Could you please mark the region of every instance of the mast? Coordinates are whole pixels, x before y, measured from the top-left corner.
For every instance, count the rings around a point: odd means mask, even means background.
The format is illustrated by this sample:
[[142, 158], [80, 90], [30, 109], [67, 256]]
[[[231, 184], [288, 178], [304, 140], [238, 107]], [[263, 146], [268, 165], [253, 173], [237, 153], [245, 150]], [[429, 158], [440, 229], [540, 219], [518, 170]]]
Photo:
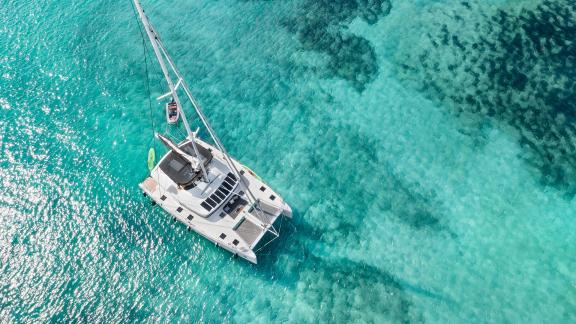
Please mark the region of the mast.
[[[206, 128], [210, 136], [213, 140], [216, 146], [222, 153], [225, 158], [228, 165], [234, 173], [239, 179], [242, 179], [241, 175], [232, 161], [227, 151], [213, 129], [207, 118], [203, 112], [199, 104], [195, 98], [192, 94], [186, 82], [175, 65], [172, 59], [168, 54], [162, 42], [158, 38], [158, 44], [160, 49], [166, 58], [171, 68], [179, 79], [184, 89], [186, 95], [190, 101], [200, 119]], [[247, 190], [254, 200], [256, 200], [252, 193], [248, 190]], [[248, 186], [245, 187], [248, 189]]]
[[[195, 141], [196, 133], [191, 131], [188, 121], [184, 112], [177, 92], [177, 88], [183, 80], [179, 77], [177, 85], [174, 85], [167, 67], [164, 61], [164, 58], [159, 48], [159, 37], [146, 16], [143, 9], [140, 4], [139, 0], [134, 0], [134, 3], [138, 12], [144, 28], [149, 38], [155, 54], [167, 83], [170, 90], [170, 93], [176, 104], [183, 121], [187, 134], [188, 139], [191, 141], [196, 156], [200, 161], [200, 155]], [[208, 176], [205, 167], [201, 161], [199, 164], [203, 174], [204, 181], [208, 181]]]
[[[165, 48], [158, 34], [152, 26], [145, 14], [139, 0], [133, 0], [144, 27], [153, 47], [155, 55], [161, 67], [162, 71], [170, 89], [169, 93], [160, 97], [159, 99], [166, 97], [168, 95], [172, 95], [176, 103], [183, 120], [188, 136], [192, 143], [196, 156], [200, 157], [195, 140], [196, 136], [196, 132], [192, 132], [190, 128], [177, 93], [177, 89], [182, 86], [185, 93], [216, 146], [223, 156], [227, 165], [230, 169], [243, 185], [248, 195], [248, 199], [253, 201], [257, 206], [256, 210], [259, 215], [260, 220], [267, 224], [266, 230], [278, 237], [278, 233], [274, 227], [269, 221], [268, 217], [260, 211], [260, 202], [250, 190], [248, 185], [242, 176], [210, 124], [197, 101], [193, 96], [186, 82], [176, 67], [172, 59]], [[174, 85], [164, 59], [168, 62], [169, 67], [178, 79], [176, 85]], [[205, 180], [208, 181], [206, 170], [201, 160], [200, 163]]]

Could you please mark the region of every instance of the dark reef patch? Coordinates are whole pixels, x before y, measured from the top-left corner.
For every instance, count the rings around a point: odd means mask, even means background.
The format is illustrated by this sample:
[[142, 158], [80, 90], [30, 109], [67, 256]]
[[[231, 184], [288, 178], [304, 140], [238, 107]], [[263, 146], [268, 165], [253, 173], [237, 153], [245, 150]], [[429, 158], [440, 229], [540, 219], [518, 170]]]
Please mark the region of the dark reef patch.
[[[412, 35], [417, 38], [403, 44], [394, 58], [400, 78], [453, 108], [454, 112], [465, 120], [476, 120], [477, 124], [487, 121], [504, 131], [511, 132], [519, 137], [524, 159], [539, 170], [543, 184], [552, 186], [566, 193], [567, 197], [573, 197], [576, 192], [576, 4], [572, 1], [542, 1], [539, 5], [529, 8], [500, 10], [479, 2], [471, 1], [448, 7], [432, 6], [430, 11], [433, 21], [423, 21], [421, 28], [427, 32]], [[416, 42], [430, 46], [412, 46]]]
[[310, 255], [305, 262], [300, 263], [298, 270], [286, 275], [295, 275], [299, 277], [296, 281], [301, 283], [297, 288], [297, 293], [304, 303], [312, 307], [321, 308], [325, 311], [320, 312], [315, 320], [319, 322], [329, 322], [335, 319], [342, 322], [349, 322], [353, 321], [368, 322], [378, 319], [398, 323], [407, 323], [415, 320], [420, 321], [420, 315], [413, 310], [410, 296], [404, 289], [400, 280], [388, 272], [362, 262], [357, 262], [347, 259], [340, 259], [332, 260]]
[[326, 0], [314, 1], [310, 0], [304, 5], [297, 16], [287, 20], [284, 24], [289, 30], [297, 35], [299, 41], [306, 50], [319, 52], [328, 56], [329, 60], [326, 67], [330, 76], [344, 79], [353, 85], [358, 91], [362, 91], [378, 75], [378, 65], [374, 49], [368, 40], [346, 31], [345, 25], [358, 17], [370, 24], [376, 23], [380, 17], [386, 16], [390, 12], [391, 4], [389, 0]]
[[[349, 125], [322, 119], [316, 122], [323, 124], [311, 123], [307, 128], [322, 130], [322, 134], [309, 143], [306, 157], [299, 160], [295, 169], [306, 170], [307, 176], [300, 179], [302, 188], [331, 188], [327, 192], [311, 197], [311, 205], [304, 213], [303, 218], [320, 213], [323, 217], [311, 217], [308, 225], [315, 229], [319, 239], [329, 244], [344, 242], [353, 245], [361, 244], [362, 240], [360, 228], [366, 226], [366, 217], [392, 217], [415, 230], [437, 232], [449, 230], [442, 220], [443, 208], [434, 191], [424, 188], [416, 183], [410, 183], [394, 171], [392, 166], [377, 155], [377, 148], [383, 146], [379, 141]], [[331, 147], [336, 148], [332, 150], [318, 150], [317, 147]], [[373, 173], [357, 172], [358, 169], [370, 169]], [[343, 155], [342, 151], [355, 153], [351, 155]], [[333, 172], [333, 170], [345, 170], [345, 172]]]

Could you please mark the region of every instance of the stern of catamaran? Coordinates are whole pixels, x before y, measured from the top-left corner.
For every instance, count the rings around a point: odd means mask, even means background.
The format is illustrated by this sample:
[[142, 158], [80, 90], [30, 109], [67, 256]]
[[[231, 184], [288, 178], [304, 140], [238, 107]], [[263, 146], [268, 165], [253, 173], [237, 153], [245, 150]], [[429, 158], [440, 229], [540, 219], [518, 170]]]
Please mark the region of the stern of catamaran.
[[258, 262], [257, 257], [254, 251], [250, 250], [251, 251], [244, 252], [242, 256], [241, 254], [241, 257], [247, 260], [252, 263], [257, 264]]
[[283, 204], [283, 210], [282, 214], [287, 217], [290, 218], [292, 218], [293, 214], [291, 207], [285, 202]]

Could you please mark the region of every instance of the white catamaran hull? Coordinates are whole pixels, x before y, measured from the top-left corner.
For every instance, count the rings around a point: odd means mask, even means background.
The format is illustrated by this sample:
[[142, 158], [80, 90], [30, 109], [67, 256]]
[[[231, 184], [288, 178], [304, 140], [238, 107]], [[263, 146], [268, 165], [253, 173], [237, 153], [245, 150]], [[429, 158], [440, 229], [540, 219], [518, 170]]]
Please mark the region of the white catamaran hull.
[[[251, 170], [237, 161], [233, 161], [242, 178], [242, 182], [234, 192], [247, 194], [242, 185], [246, 185], [254, 195], [259, 204], [261, 211], [265, 216], [265, 220], [253, 211], [250, 205], [243, 206], [232, 213], [228, 213], [224, 210], [226, 205], [224, 201], [218, 208], [211, 211], [207, 217], [196, 212], [194, 208], [188, 208], [189, 203], [186, 199], [185, 189], [177, 189], [166, 182], [159, 167], [163, 160], [168, 158], [166, 154], [148, 177], [139, 185], [146, 195], [177, 220], [187, 226], [189, 230], [196, 232], [214, 243], [218, 246], [253, 263], [257, 263], [256, 249], [267, 243], [263, 238], [281, 216], [292, 217], [292, 210], [277, 193], [259, 179], [257, 175]], [[197, 140], [198, 144], [210, 149], [214, 155], [214, 159], [224, 159], [223, 155], [217, 149], [201, 140]]]

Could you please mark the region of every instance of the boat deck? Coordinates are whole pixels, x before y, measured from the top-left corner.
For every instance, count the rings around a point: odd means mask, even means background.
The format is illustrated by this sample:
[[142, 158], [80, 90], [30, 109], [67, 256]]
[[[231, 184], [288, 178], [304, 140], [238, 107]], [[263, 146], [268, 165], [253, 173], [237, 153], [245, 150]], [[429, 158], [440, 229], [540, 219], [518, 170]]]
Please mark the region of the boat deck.
[[[194, 231], [215, 243], [219, 246], [256, 264], [256, 256], [253, 250], [257, 246], [271, 226], [284, 211], [283, 207], [278, 207], [273, 203], [284, 204], [281, 198], [244, 166], [235, 161], [241, 177], [235, 187], [215, 206], [208, 210], [199, 203], [188, 199], [190, 192], [203, 190], [200, 185], [189, 190], [177, 185], [163, 173], [163, 169], [157, 167], [155, 171], [161, 170], [159, 174], [154, 172], [140, 184], [141, 189], [160, 206], [176, 219]], [[211, 185], [214, 191], [207, 191], [205, 197], [213, 197], [227, 180], [223, 179], [220, 185]], [[159, 166], [165, 165], [165, 159], [170, 160], [171, 156], [169, 152], [159, 164]], [[245, 191], [246, 185], [255, 196], [250, 199]], [[213, 159], [216, 163], [221, 159], [218, 155], [219, 151], [215, 150]], [[258, 201], [258, 209], [250, 201]]]

